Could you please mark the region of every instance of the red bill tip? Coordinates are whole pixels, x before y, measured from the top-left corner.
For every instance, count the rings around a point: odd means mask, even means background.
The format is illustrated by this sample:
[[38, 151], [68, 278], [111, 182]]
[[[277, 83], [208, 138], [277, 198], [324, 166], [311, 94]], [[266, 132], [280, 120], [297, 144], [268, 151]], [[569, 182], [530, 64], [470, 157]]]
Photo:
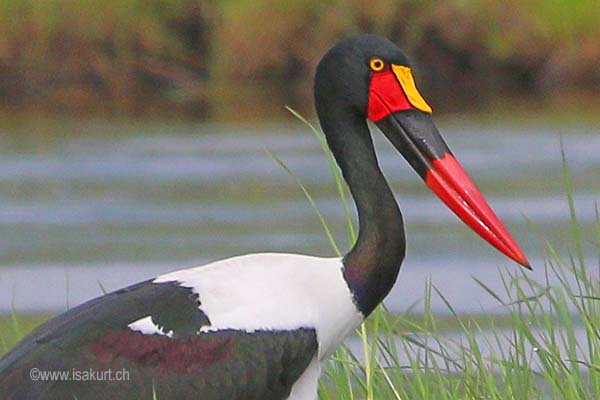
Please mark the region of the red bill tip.
[[526, 257], [523, 252], [491, 208], [483, 196], [458, 162], [449, 152], [443, 158], [434, 160], [432, 164], [433, 168], [428, 170], [425, 182], [430, 188], [451, 210], [473, 230], [497, 249], [527, 269], [531, 269]]

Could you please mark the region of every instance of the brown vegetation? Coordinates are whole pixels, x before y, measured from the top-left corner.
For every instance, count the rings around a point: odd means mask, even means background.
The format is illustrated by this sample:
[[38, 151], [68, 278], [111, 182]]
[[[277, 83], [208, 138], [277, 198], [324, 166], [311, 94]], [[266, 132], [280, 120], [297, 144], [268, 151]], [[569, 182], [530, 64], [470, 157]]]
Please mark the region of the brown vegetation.
[[316, 62], [326, 49], [343, 36], [358, 32], [374, 32], [388, 37], [403, 47], [413, 59], [422, 90], [437, 110], [482, 108], [500, 96], [555, 99], [574, 94], [597, 94], [600, 84], [600, 5], [598, 1], [539, 0], [528, 2], [432, 1], [352, 0], [348, 1], [202, 0], [111, 0], [104, 2], [85, 0], [5, 0], [0, 7], [0, 107], [12, 110], [39, 110], [62, 113], [94, 113], [136, 115], [174, 112], [197, 118], [237, 119], [287, 104], [306, 110], [310, 103], [310, 79]]

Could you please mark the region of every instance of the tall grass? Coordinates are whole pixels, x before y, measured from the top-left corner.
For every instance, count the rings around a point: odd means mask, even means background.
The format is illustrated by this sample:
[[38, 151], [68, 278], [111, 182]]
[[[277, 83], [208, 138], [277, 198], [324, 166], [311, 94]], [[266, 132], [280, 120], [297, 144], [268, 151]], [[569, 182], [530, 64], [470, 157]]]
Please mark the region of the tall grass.
[[[319, 391], [321, 400], [392, 399], [596, 399], [600, 396], [600, 248], [600, 213], [596, 209], [595, 238], [585, 238], [578, 223], [570, 172], [563, 152], [563, 167], [566, 198], [565, 205], [570, 210], [572, 232], [568, 245], [569, 251], [566, 257], [561, 256], [553, 244], [546, 241], [544, 251], [545, 282], [537, 282], [524, 271], [499, 270], [498, 276], [503, 284], [503, 292], [497, 292], [475, 278], [476, 282], [499, 304], [504, 315], [477, 318], [459, 315], [445, 297], [443, 291], [429, 282], [424, 282], [424, 308], [420, 314], [393, 315], [380, 306], [357, 332], [363, 349], [357, 355], [346, 346], [337, 351], [327, 364]], [[289, 110], [308, 125], [323, 146], [323, 150], [329, 162], [344, 210], [348, 209], [345, 187], [321, 132], [296, 113]], [[439, 317], [432, 312], [431, 305], [433, 297], [441, 298], [451, 317], [443, 318], [444, 326], [438, 323]], [[584, 256], [583, 248], [591, 243], [599, 264], [594, 271]], [[334, 251], [339, 254], [339, 248], [316, 204], [310, 199], [319, 216]], [[348, 235], [352, 243], [356, 236], [348, 211], [346, 212]]]

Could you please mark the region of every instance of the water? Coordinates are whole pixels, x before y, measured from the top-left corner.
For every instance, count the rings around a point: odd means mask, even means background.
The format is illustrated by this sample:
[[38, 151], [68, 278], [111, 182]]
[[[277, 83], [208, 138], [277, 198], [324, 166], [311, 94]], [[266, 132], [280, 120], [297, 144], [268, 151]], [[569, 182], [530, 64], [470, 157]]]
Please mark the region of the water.
[[[342, 208], [337, 198], [327, 163], [316, 140], [306, 127], [272, 127], [262, 130], [205, 125], [168, 127], [162, 125], [106, 134], [67, 134], [59, 129], [43, 141], [31, 135], [16, 135], [0, 131], [0, 312], [8, 312], [13, 306], [18, 312], [59, 311], [103, 293], [101, 287], [110, 290], [168, 271], [234, 255], [262, 251], [296, 252], [320, 255], [333, 255], [316, 215], [293, 180], [265, 153], [267, 148], [282, 159], [307, 186], [330, 223], [342, 248], [347, 248]], [[567, 130], [541, 125], [514, 126], [484, 125], [451, 119], [438, 125], [456, 155], [525, 250], [534, 266], [533, 277], [543, 278], [543, 235], [567, 251], [569, 232], [569, 215], [562, 179], [559, 135], [562, 134], [577, 194], [576, 201], [585, 233], [592, 229], [596, 203], [600, 198], [600, 136], [596, 127], [586, 125], [572, 126]], [[404, 160], [378, 135], [376, 140], [381, 163], [405, 215], [409, 251], [399, 281], [386, 303], [392, 310], [401, 311], [423, 299], [425, 281], [430, 277], [459, 312], [501, 312], [496, 302], [475, 283], [472, 276], [499, 290], [498, 269], [516, 272], [519, 268], [474, 235], [429, 192]], [[436, 299], [433, 310], [443, 312], [443, 303]], [[585, 251], [593, 255], [591, 244]], [[599, 262], [590, 258], [590, 266]]]

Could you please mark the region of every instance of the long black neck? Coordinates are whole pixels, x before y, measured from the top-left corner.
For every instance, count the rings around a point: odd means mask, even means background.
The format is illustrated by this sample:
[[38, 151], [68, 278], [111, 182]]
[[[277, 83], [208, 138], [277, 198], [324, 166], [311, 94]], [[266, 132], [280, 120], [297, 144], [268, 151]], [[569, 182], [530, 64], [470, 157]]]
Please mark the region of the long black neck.
[[379, 168], [370, 132], [364, 117], [330, 104], [326, 113], [320, 113], [320, 121], [331, 149], [339, 165], [356, 204], [359, 220], [359, 232], [356, 244], [344, 258], [344, 276], [354, 296], [358, 308], [367, 317], [389, 292], [396, 281], [405, 252], [405, 240], [402, 216], [391, 190]]

